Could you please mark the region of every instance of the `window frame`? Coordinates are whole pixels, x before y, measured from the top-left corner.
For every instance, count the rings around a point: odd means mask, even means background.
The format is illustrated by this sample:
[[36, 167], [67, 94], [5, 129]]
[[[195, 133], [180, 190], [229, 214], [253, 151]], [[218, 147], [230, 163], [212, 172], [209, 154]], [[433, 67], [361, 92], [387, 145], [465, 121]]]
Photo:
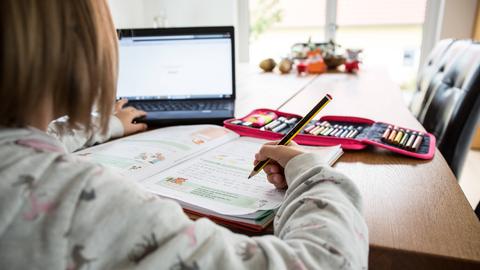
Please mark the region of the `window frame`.
[[[423, 28], [421, 48], [420, 59], [420, 68], [423, 64], [424, 60], [435, 44], [439, 41], [440, 35], [441, 18], [443, 17], [445, 0], [427, 0], [425, 11], [426, 13]], [[249, 54], [250, 14], [249, 0], [236, 0], [237, 17], [236, 21], [239, 44], [238, 45], [239, 62], [249, 62]], [[338, 0], [325, 0], [326, 9], [325, 24], [324, 28], [325, 36], [325, 41], [336, 40], [336, 33], [338, 28], [337, 19], [337, 14]]]

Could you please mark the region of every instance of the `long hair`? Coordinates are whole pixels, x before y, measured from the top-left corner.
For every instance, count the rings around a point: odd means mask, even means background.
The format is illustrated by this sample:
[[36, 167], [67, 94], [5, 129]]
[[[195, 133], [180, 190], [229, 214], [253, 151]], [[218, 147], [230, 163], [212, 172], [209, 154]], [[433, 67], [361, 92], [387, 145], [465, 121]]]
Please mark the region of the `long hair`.
[[103, 131], [107, 130], [109, 117], [111, 113], [115, 96], [118, 68], [118, 51], [117, 38], [107, 2], [103, 0], [1, 0], [0, 4], [0, 20], [1, 24], [0, 45], [0, 126], [26, 126], [32, 114], [38, 113], [38, 102], [46, 99], [52, 101], [55, 116], [68, 115], [70, 124], [72, 128], [82, 125], [87, 129], [91, 128], [91, 114], [93, 106], [98, 111]]

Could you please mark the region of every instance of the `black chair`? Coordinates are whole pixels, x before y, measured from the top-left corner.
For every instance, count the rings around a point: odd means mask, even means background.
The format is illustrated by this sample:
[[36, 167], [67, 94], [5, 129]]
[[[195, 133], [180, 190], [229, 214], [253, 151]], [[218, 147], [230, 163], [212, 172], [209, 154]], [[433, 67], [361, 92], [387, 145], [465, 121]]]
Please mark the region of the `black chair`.
[[480, 221], [480, 201], [476, 207], [475, 212], [475, 213], [479, 219]]
[[455, 65], [456, 61], [463, 56], [468, 47], [472, 44], [472, 40], [458, 40], [451, 43], [451, 44], [440, 59], [437, 72], [431, 74], [431, 79], [424, 85], [425, 94], [422, 100], [421, 104], [421, 108], [416, 117], [419, 121], [423, 123], [430, 104], [437, 89], [435, 83], [441, 81], [446, 75], [446, 71], [451, 69], [453, 65]]
[[480, 112], [480, 43], [476, 43], [469, 40], [459, 40], [450, 44], [444, 53], [437, 73], [432, 76], [421, 101], [422, 106], [417, 116], [418, 120], [424, 125], [425, 129], [435, 135], [437, 139], [437, 147], [443, 155], [453, 172], [458, 178], [473, 136]]
[[428, 90], [428, 86], [429, 86], [433, 77], [444, 67], [445, 63], [448, 59], [445, 55], [445, 53], [450, 46], [454, 41], [453, 39], [446, 39], [437, 43], [430, 54], [427, 57], [423, 66], [419, 72], [417, 77], [416, 88], [412, 101], [409, 107], [410, 110], [417, 118], [425, 104], [426, 100], [426, 96], [429, 96]]

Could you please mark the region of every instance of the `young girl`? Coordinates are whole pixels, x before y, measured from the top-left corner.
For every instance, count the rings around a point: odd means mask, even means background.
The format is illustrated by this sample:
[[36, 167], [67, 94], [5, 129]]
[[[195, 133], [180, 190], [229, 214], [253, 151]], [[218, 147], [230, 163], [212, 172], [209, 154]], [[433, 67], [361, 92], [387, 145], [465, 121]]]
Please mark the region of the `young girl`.
[[116, 102], [113, 115], [110, 116], [108, 122], [108, 129], [104, 132], [99, 132], [102, 128], [100, 122], [101, 118], [95, 114], [91, 116], [91, 124], [90, 129], [86, 130], [85, 128], [72, 129], [69, 124], [69, 118], [65, 116], [51, 122], [48, 126], [47, 133], [61, 141], [67, 152], [73, 152], [89, 146], [105, 142], [111, 139], [130, 135], [134, 133], [144, 131], [147, 129], [147, 125], [143, 123], [137, 123], [133, 122], [135, 118], [141, 117], [146, 115], [146, 112], [130, 107], [123, 108], [128, 101], [129, 100], [123, 99]]
[[[285, 200], [274, 219], [274, 235], [250, 238], [244, 235], [236, 234], [205, 219], [191, 222], [176, 202], [151, 195], [143, 191], [134, 183], [117, 175], [98, 165], [78, 160], [66, 151], [122, 134], [110, 131], [109, 125], [119, 127], [119, 117], [111, 119], [111, 115], [117, 76], [117, 41], [106, 0], [2, 0], [0, 4], [1, 37], [0, 46], [0, 255], [1, 267], [7, 269], [126, 269], [133, 268], [154, 269], [367, 269], [368, 245], [367, 228], [360, 212], [360, 197], [357, 189], [348, 178], [324, 164], [319, 163], [320, 158], [314, 153], [305, 153], [297, 147], [265, 145], [255, 157], [257, 161], [270, 158], [278, 162], [265, 168], [269, 181], [278, 188], [287, 188]], [[63, 124], [50, 125], [50, 132], [59, 138], [46, 134], [50, 122], [63, 115], [68, 115]], [[132, 128], [129, 117], [124, 118], [124, 133], [128, 134]], [[103, 132], [102, 139], [95, 139], [97, 126]], [[92, 119], [91, 113], [93, 106], [98, 112], [98, 119]], [[85, 130], [82, 134], [69, 133], [69, 130]]]

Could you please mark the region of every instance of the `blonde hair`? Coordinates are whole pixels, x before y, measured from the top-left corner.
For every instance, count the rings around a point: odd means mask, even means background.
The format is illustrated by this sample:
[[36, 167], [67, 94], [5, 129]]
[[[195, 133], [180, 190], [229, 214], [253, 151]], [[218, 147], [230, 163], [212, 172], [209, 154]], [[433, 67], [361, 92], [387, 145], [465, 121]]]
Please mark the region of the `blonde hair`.
[[100, 115], [101, 125], [106, 132], [115, 96], [118, 65], [117, 37], [106, 0], [1, 0], [0, 5], [1, 36], [0, 46], [0, 126], [25, 126], [30, 116], [38, 111], [37, 104], [39, 100], [51, 99], [56, 116], [69, 115], [69, 123], [72, 128], [82, 125], [88, 129], [91, 129], [91, 111], [95, 105]]

